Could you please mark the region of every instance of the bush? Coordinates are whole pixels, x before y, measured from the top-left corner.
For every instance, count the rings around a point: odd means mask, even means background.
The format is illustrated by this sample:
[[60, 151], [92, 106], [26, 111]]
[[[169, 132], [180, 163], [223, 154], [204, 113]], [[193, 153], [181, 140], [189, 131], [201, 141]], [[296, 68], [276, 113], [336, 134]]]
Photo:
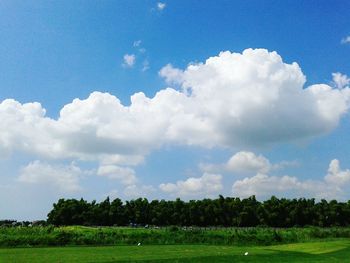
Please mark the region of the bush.
[[257, 227], [247, 228], [232, 228], [210, 229], [191, 228], [185, 229], [174, 226], [168, 228], [152, 229], [112, 227], [98, 228], [73, 226], [67, 227], [58, 227], [49, 226], [45, 227], [22, 227], [0, 228], [0, 247], [52, 246], [79, 245], [112, 245], [135, 244], [140, 242], [143, 244], [198, 244], [233, 245], [267, 245], [283, 243], [302, 242], [318, 239], [337, 238], [350, 238], [350, 228], [320, 228], [316, 227], [306, 228], [294, 228], [278, 229]]

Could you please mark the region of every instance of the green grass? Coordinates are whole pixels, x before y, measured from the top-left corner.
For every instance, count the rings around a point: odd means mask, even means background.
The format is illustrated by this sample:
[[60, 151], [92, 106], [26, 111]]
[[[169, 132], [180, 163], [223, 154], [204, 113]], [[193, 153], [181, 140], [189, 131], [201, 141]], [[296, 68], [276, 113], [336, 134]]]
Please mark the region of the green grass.
[[131, 245], [140, 242], [146, 245], [200, 245], [272, 245], [313, 241], [335, 238], [350, 238], [350, 227], [345, 227], [319, 228], [315, 227], [279, 229], [258, 227], [250, 228], [232, 228], [202, 229], [196, 228], [184, 230], [178, 227], [154, 229], [115, 227], [83, 227], [79, 226], [59, 227], [27, 227], [0, 228], [0, 247], [18, 247], [39, 246], [43, 247], [58, 246], [79, 246], [86, 245], [91, 246], [114, 245]]
[[[90, 263], [135, 262], [281, 262], [285, 263], [292, 262], [303, 262], [307, 263], [314, 262], [350, 262], [350, 238], [330, 241], [301, 243], [270, 246], [227, 246], [205, 245], [169, 245], [121, 246], [87, 247], [62, 247], [40, 248], [4, 248], [0, 249], [0, 262], [13, 263], [62, 263], [66, 262], [73, 263], [85, 262]], [[249, 252], [248, 256], [244, 256], [245, 251]]]

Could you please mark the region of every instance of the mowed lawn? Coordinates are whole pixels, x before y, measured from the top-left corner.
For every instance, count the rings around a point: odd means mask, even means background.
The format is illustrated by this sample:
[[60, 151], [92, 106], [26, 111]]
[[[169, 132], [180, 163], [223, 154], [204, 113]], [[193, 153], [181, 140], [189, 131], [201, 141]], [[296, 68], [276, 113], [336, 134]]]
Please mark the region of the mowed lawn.
[[[170, 245], [124, 246], [92, 247], [62, 247], [40, 248], [20, 248], [0, 249], [0, 262], [13, 263], [44, 263], [65, 262], [69, 263], [86, 262], [104, 263], [121, 262], [209, 262], [309, 262], [350, 262], [350, 240], [337, 240], [333, 241], [328, 241], [268, 246], [251, 246], [247, 247], [227, 246], [197, 245]], [[246, 251], [249, 255], [244, 255]]]

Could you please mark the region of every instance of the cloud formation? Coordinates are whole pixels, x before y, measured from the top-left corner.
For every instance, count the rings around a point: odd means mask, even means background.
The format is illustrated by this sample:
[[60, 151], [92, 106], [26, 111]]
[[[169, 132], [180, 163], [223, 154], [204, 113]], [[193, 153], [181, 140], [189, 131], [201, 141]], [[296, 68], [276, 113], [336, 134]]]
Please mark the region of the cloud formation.
[[[216, 57], [208, 58], [206, 62], [188, 66], [183, 72], [168, 65], [159, 73], [168, 81], [178, 81], [184, 91], [191, 99], [196, 118], [201, 120], [202, 130], [211, 131], [213, 135], [211, 139], [207, 138], [202, 139], [224, 145], [235, 145], [240, 144], [249, 145], [266, 144], [294, 140], [316, 136], [329, 132], [337, 126], [339, 119], [347, 110], [349, 106], [349, 89], [334, 90], [330, 86], [323, 84], [313, 85], [304, 89], [305, 77], [296, 63], [285, 64], [276, 52], [268, 52], [262, 49], [247, 49], [242, 54], [226, 52], [222, 52]], [[199, 143], [188, 138], [187, 143]], [[204, 135], [198, 134], [197, 141]]]
[[136, 61], [136, 56], [133, 54], [125, 54], [123, 57], [123, 63], [122, 65], [127, 68], [132, 68], [134, 65]]
[[235, 154], [231, 157], [227, 163], [226, 167], [228, 171], [237, 172], [253, 172], [266, 173], [270, 170], [272, 166], [268, 159], [261, 155], [256, 155], [252, 152], [242, 151]]
[[180, 84], [184, 81], [183, 78], [184, 75], [182, 70], [175, 68], [170, 64], [168, 64], [162, 68], [159, 72], [159, 75], [163, 78], [164, 78], [167, 83], [170, 84], [176, 84], [174, 85]]
[[272, 164], [267, 158], [260, 154], [258, 155], [253, 152], [247, 151], [239, 151], [232, 155], [229, 160], [223, 163], [216, 164], [212, 163], [199, 163], [199, 169], [204, 172], [215, 173], [232, 173], [235, 175], [243, 175], [261, 173], [266, 173], [272, 171], [280, 170], [286, 167], [290, 166], [294, 166], [298, 165], [298, 161], [280, 161], [282, 162]]
[[86, 99], [76, 99], [63, 107], [57, 120], [45, 116], [45, 110], [40, 103], [20, 103], [11, 99], [3, 100], [0, 105], [0, 152], [9, 155], [14, 150], [54, 159], [75, 159], [99, 162], [104, 165], [126, 166], [139, 164], [149, 152], [166, 144], [196, 145], [203, 147], [230, 147], [257, 146], [296, 141], [314, 137], [327, 133], [336, 127], [340, 119], [347, 111], [349, 107], [350, 92], [349, 87], [335, 89], [325, 84], [319, 84], [304, 88], [305, 77], [296, 63], [286, 64], [276, 52], [269, 52], [263, 49], [248, 49], [241, 53], [222, 52], [217, 56], [209, 58], [203, 63], [189, 65], [185, 70], [175, 69], [169, 65], [161, 70], [160, 74], [168, 81], [176, 81], [180, 89], [168, 88], [161, 90], [152, 98], [146, 97], [142, 91], [131, 96], [131, 102], [129, 106], [122, 105], [118, 98], [108, 93], [94, 92]]
[[184, 181], [178, 181], [175, 183], [164, 183], [159, 185], [160, 190], [164, 192], [178, 197], [197, 196], [209, 196], [214, 194], [218, 194], [223, 188], [222, 181], [222, 176], [218, 174], [205, 173], [200, 177], [196, 178], [192, 177]]
[[336, 72], [337, 73], [332, 73], [333, 81], [334, 83], [336, 88], [341, 89], [346, 88], [344, 87], [349, 87], [350, 82], [350, 78], [347, 75]]
[[324, 178], [324, 180], [306, 180], [302, 181], [295, 177], [286, 175], [284, 176], [271, 176], [267, 174], [259, 173], [252, 177], [247, 177], [241, 180], [237, 180], [232, 187], [232, 193], [234, 196], [247, 197], [255, 194], [259, 198], [267, 198], [273, 195], [283, 197], [313, 197], [321, 199], [323, 198], [330, 199], [344, 197], [347, 188], [350, 182], [350, 170], [341, 170], [338, 159], [333, 159], [330, 163], [327, 175]]
[[18, 178], [18, 181], [22, 183], [37, 184], [49, 185], [58, 189], [62, 193], [71, 193], [78, 192], [82, 190], [79, 183], [80, 179], [86, 172], [82, 171], [79, 167], [73, 164], [68, 166], [58, 165], [51, 165], [37, 160], [30, 163], [22, 169]]
[[340, 167], [340, 163], [337, 159], [333, 159], [335, 160], [332, 160], [329, 166], [328, 173], [325, 177], [325, 181], [330, 184], [333, 185], [339, 186], [343, 186], [349, 183], [350, 183], [350, 171], [349, 169], [343, 170], [342, 171]]
[[103, 165], [98, 168], [97, 175], [101, 176], [105, 176], [111, 179], [117, 180], [121, 182], [122, 184], [126, 185], [130, 185], [135, 184], [137, 180], [136, 178], [135, 171], [132, 169], [128, 167], [122, 167], [115, 165]]

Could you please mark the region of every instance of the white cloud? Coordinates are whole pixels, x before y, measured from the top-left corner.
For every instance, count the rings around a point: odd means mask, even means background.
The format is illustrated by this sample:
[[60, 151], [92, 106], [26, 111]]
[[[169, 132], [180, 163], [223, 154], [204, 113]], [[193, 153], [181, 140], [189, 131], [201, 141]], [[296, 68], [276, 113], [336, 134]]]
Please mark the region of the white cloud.
[[66, 166], [58, 165], [54, 166], [37, 160], [28, 164], [28, 165], [21, 169], [20, 176], [18, 177], [18, 181], [24, 183], [37, 184], [46, 185], [50, 185], [58, 188], [62, 192], [77, 192], [82, 190], [79, 184], [79, 179], [84, 173], [80, 168], [73, 164]]
[[24, 152], [34, 153], [45, 152], [50, 156], [50, 153], [55, 151], [58, 146], [52, 137], [54, 136], [52, 128], [55, 122], [49, 118], [45, 118], [46, 111], [42, 107], [40, 103], [28, 103], [22, 104], [12, 99], [6, 99], [0, 103], [0, 152], [11, 153], [14, 148]]
[[101, 164], [104, 165], [109, 165], [113, 164], [118, 165], [135, 166], [140, 164], [144, 162], [144, 158], [142, 155], [138, 155], [118, 154], [111, 154], [105, 153], [107, 154], [102, 154], [99, 158]]
[[[313, 85], [304, 89], [305, 77], [296, 63], [285, 64], [276, 52], [268, 52], [263, 49], [247, 49], [242, 54], [227, 52], [221, 52], [218, 56], [207, 59], [205, 63], [190, 65], [183, 72], [168, 65], [160, 71], [160, 75], [170, 82], [176, 81], [181, 83], [182, 88], [189, 94], [191, 114], [186, 114], [182, 122], [178, 124], [172, 136], [183, 138], [188, 144], [227, 145], [255, 145], [289, 141], [307, 138], [327, 133], [336, 127], [341, 116], [348, 110], [350, 94], [349, 88], [336, 90], [325, 84]], [[196, 128], [188, 129], [189, 125]]]
[[332, 160], [329, 166], [328, 173], [325, 178], [325, 181], [330, 184], [342, 186], [347, 184], [350, 183], [350, 171], [349, 169], [343, 170], [341, 170], [339, 160], [335, 159], [333, 160]]
[[342, 44], [346, 44], [350, 43], [350, 36], [346, 36], [348, 37], [343, 38], [341, 41]]
[[183, 81], [184, 75], [182, 70], [174, 68], [171, 64], [168, 64], [162, 68], [159, 72], [159, 75], [164, 78], [167, 83], [170, 84], [179, 84], [183, 83]]
[[164, 10], [166, 6], [166, 3], [160, 2], [158, 2], [157, 5], [157, 9], [160, 11]]
[[[146, 51], [146, 49], [140, 46], [142, 46], [142, 42], [141, 40], [137, 40], [133, 42], [133, 47], [137, 49], [140, 53], [145, 53]], [[136, 57], [135, 58], [136, 60]]]
[[121, 64], [125, 67], [129, 68], [133, 67], [136, 61], [136, 56], [133, 54], [125, 54], [123, 57], [123, 64]]
[[142, 41], [141, 40], [137, 40], [133, 42], [133, 47], [139, 47], [141, 45]]
[[333, 81], [337, 89], [342, 89], [349, 86], [350, 82], [350, 78], [346, 75], [338, 72], [336, 73], [332, 73]]
[[286, 176], [270, 176], [266, 174], [259, 173], [252, 177], [248, 178], [248, 177], [241, 180], [237, 180], [232, 187], [232, 192], [234, 196], [247, 197], [253, 195], [255, 195], [260, 198], [267, 198], [272, 195], [284, 197], [311, 197], [331, 199], [336, 198], [343, 198], [346, 192], [346, 187], [350, 181], [350, 170], [341, 171], [339, 164], [339, 161], [335, 159], [330, 162], [328, 173], [324, 178], [324, 180], [308, 180], [302, 181], [295, 177], [284, 175]]
[[282, 162], [272, 164], [267, 158], [262, 155], [256, 155], [255, 153], [247, 151], [241, 151], [234, 154], [227, 162], [218, 164], [208, 163], [200, 163], [199, 168], [201, 171], [215, 173], [232, 172], [236, 175], [245, 175], [248, 173], [267, 173], [273, 171], [284, 169], [286, 167], [295, 166], [299, 165], [297, 161], [280, 161]]
[[206, 196], [219, 193], [219, 191], [223, 189], [222, 182], [222, 176], [218, 174], [214, 174], [204, 173], [203, 176], [197, 178], [191, 177], [184, 181], [178, 181], [174, 184], [175, 183], [164, 183], [159, 185], [159, 188], [164, 192], [169, 194], [183, 197], [184, 196], [199, 196], [206, 195]]
[[115, 165], [103, 165], [98, 168], [97, 175], [101, 176], [105, 176], [111, 179], [119, 180], [122, 184], [127, 185], [135, 184], [137, 180], [135, 175], [135, 171], [132, 169], [128, 167], [122, 167]]
[[272, 166], [268, 159], [261, 155], [257, 156], [252, 152], [241, 151], [233, 155], [228, 161], [226, 166], [228, 171], [237, 172], [253, 172], [266, 173], [270, 170]]
[[152, 98], [146, 97], [142, 91], [131, 96], [131, 105], [123, 106], [118, 98], [108, 93], [94, 92], [86, 99], [76, 99], [62, 108], [57, 120], [45, 116], [45, 109], [38, 103], [28, 103], [22, 104], [14, 100], [5, 100], [0, 103], [0, 152], [9, 154], [13, 151], [24, 152], [47, 158], [90, 160], [106, 165], [126, 166], [139, 164], [150, 151], [169, 144], [197, 145], [204, 147], [231, 147], [256, 146], [300, 140], [324, 134], [335, 128], [340, 118], [349, 109], [350, 88], [334, 89], [324, 84], [315, 85], [302, 89], [305, 79], [297, 63], [285, 64], [277, 53], [259, 49], [255, 50], [249, 49], [241, 53], [222, 52], [218, 56], [209, 58], [206, 62], [188, 66], [185, 70], [175, 69], [169, 65], [159, 72], [169, 82], [177, 81], [183, 90], [169, 88], [161, 90]]
[[235, 196], [239, 196], [243, 198], [253, 195], [257, 196], [259, 198], [268, 198], [273, 195], [280, 197], [288, 197], [293, 198], [304, 197], [327, 198], [327, 199], [332, 198], [339, 195], [341, 191], [339, 188], [327, 185], [324, 181], [315, 181], [309, 180], [305, 181], [301, 181], [295, 177], [287, 176], [271, 176], [264, 174], [258, 174], [249, 178], [244, 178], [243, 180], [239, 180], [234, 183], [232, 187], [232, 194]]
[[144, 59], [142, 71], [144, 72], [148, 70], [150, 68], [149, 61], [146, 59], [145, 61]]

